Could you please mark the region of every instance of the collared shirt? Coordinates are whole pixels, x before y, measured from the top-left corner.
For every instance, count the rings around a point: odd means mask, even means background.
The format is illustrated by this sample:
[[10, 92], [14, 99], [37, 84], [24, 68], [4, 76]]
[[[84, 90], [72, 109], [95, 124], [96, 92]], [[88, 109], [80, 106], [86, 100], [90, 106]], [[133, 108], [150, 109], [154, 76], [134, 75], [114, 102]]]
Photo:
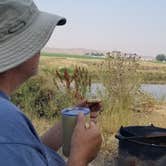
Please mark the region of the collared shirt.
[[0, 165], [5, 166], [64, 166], [66, 165], [63, 159], [54, 151], [48, 147], [44, 145], [41, 141], [29, 119], [19, 110], [20, 109], [10, 102], [10, 98], [4, 93], [0, 91]]

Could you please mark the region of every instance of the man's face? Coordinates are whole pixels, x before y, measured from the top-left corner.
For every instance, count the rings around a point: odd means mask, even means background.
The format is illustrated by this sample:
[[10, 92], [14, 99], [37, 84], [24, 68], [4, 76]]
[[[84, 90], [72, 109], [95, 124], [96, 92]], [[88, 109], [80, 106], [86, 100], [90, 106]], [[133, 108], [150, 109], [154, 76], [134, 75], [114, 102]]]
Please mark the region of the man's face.
[[16, 70], [19, 71], [19, 72], [23, 78], [25, 80], [32, 76], [36, 75], [38, 71], [38, 67], [40, 55], [40, 52], [38, 53], [28, 60], [20, 65], [20, 66], [17, 67]]

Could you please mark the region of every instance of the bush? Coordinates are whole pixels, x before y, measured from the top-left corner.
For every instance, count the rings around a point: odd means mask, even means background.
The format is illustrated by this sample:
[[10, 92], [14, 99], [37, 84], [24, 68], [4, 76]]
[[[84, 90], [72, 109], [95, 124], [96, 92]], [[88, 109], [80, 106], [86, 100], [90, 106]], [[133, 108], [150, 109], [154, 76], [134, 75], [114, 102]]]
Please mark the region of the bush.
[[20, 107], [24, 112], [32, 114], [35, 114], [40, 117], [55, 117], [58, 113], [59, 115], [59, 110], [54, 99], [55, 99], [55, 95], [57, 95], [56, 89], [52, 82], [50, 81], [52, 80], [44, 75], [39, 75], [29, 80], [22, 86], [12, 95], [12, 99], [14, 103]]

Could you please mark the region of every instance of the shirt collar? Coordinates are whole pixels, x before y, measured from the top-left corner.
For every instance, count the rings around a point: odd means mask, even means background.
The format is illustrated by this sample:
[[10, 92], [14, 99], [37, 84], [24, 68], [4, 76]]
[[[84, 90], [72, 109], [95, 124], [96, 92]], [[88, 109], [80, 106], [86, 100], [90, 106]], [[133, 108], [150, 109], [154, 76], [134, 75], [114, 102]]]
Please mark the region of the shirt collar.
[[0, 97], [4, 98], [5, 99], [10, 100], [10, 97], [2, 91], [0, 91]]

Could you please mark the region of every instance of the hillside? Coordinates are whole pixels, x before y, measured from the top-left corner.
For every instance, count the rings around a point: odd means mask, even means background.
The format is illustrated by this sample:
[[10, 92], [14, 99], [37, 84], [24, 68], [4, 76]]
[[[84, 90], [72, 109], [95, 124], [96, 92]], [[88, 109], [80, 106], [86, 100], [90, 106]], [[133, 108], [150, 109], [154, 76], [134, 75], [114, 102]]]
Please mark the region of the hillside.
[[43, 49], [43, 52], [52, 53], [61, 53], [66, 54], [81, 55], [85, 55], [87, 53], [93, 53], [91, 52], [96, 53], [105, 53], [108, 51], [96, 50], [91, 49], [77, 48], [69, 48], [71, 49], [65, 48], [67, 49], [63, 48], [51, 48], [47, 47]]

